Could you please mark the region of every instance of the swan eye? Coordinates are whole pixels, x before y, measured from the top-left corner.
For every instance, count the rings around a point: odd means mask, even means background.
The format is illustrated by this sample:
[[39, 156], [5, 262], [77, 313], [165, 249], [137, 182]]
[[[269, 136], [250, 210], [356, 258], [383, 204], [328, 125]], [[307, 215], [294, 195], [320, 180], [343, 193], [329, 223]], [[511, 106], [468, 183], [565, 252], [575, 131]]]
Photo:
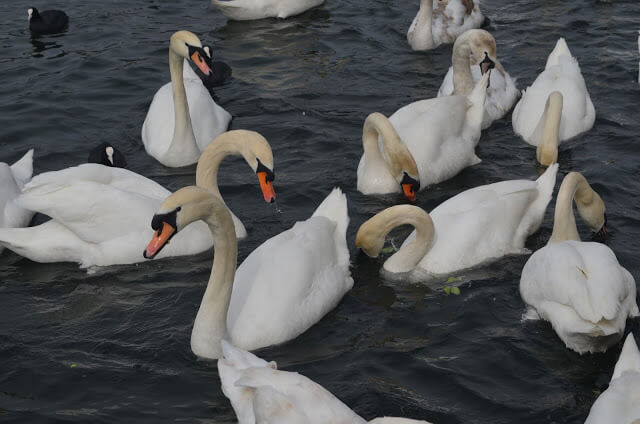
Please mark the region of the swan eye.
[[256, 173], [265, 172], [266, 174], [266, 180], [272, 182], [270, 181], [274, 181], [275, 177], [275, 175], [273, 171], [268, 168], [257, 158], [256, 158], [258, 165], [256, 171]]

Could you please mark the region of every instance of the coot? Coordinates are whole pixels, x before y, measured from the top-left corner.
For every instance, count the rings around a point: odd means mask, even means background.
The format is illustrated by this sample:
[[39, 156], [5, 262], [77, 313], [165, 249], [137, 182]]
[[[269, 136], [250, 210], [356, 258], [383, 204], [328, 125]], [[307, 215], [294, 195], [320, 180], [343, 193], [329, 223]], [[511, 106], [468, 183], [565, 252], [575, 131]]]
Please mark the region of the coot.
[[88, 163], [97, 163], [108, 166], [113, 167], [126, 168], [127, 163], [123, 154], [109, 143], [102, 143], [91, 151], [88, 158]]
[[60, 32], [66, 28], [68, 24], [68, 17], [66, 13], [60, 10], [47, 10], [40, 13], [35, 7], [28, 9], [29, 22], [29, 26], [32, 33], [41, 34], [54, 34]]

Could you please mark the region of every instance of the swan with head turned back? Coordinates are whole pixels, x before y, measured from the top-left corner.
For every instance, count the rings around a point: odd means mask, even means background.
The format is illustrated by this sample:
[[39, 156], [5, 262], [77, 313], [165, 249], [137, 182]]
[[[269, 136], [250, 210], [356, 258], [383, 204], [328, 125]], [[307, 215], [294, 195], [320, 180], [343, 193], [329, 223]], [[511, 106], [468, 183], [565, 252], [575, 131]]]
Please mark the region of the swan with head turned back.
[[483, 23], [485, 18], [480, 10], [480, 0], [420, 0], [420, 8], [409, 29], [407, 35], [408, 42], [413, 50], [428, 50], [436, 48], [441, 44], [452, 44], [459, 35], [470, 29], [479, 28]]
[[[222, 345], [222, 356], [218, 361], [218, 368], [223, 393], [230, 401], [240, 424], [366, 424], [366, 421], [319, 384], [298, 373], [278, 370], [275, 362], [266, 361], [223, 340]], [[428, 422], [401, 418], [384, 417], [371, 420], [369, 424], [429, 424]]]
[[[488, 31], [477, 29], [467, 31], [458, 37], [454, 45], [452, 55], [452, 64], [445, 77], [438, 92], [438, 97], [447, 96], [454, 94], [468, 95], [487, 68], [494, 68], [491, 74], [484, 105], [484, 113], [482, 125], [482, 129], [488, 128], [493, 121], [500, 119], [513, 107], [519, 95], [518, 91], [513, 80], [503, 67], [497, 58], [497, 51], [495, 39]], [[480, 61], [477, 52], [484, 53], [484, 58]]]
[[170, 37], [169, 59], [171, 82], [166, 84], [157, 91], [150, 106], [142, 128], [142, 140], [147, 152], [165, 166], [176, 167], [189, 165], [197, 162], [201, 153], [211, 141], [226, 131], [232, 116], [214, 102], [211, 96], [200, 80], [184, 79], [183, 75], [185, 58], [193, 62], [203, 74], [208, 75], [212, 72], [205, 58], [206, 54], [198, 37], [189, 31], [178, 31]]
[[398, 252], [385, 261], [383, 268], [389, 275], [411, 273], [411, 279], [422, 280], [434, 276], [444, 275], [479, 265], [506, 255], [525, 253], [524, 245], [526, 238], [539, 228], [552, 195], [558, 166], [551, 167], [535, 181], [525, 180], [510, 180], [477, 187], [465, 191], [449, 199], [428, 213], [413, 205], [400, 205], [385, 209], [361, 225], [356, 236], [356, 246], [362, 249], [368, 256], [377, 257], [383, 248], [386, 235], [396, 227], [406, 224], [414, 226], [415, 230], [404, 242]]
[[597, 242], [581, 242], [573, 213], [574, 200], [581, 216], [591, 229], [606, 235], [605, 225], [606, 221], [604, 202], [580, 173], [571, 172], [564, 178], [556, 200], [553, 231], [548, 244], [534, 253], [528, 260], [523, 269], [520, 282], [520, 291], [523, 301], [528, 305], [527, 318], [549, 320], [554, 330], [567, 347], [581, 354], [587, 352], [603, 352], [622, 338], [627, 318], [638, 316], [635, 281], [632, 275], [620, 265], [613, 251], [605, 245]]
[[401, 108], [388, 118], [379, 113], [371, 113], [364, 122], [362, 139], [364, 151], [357, 169], [357, 189], [364, 194], [379, 194], [403, 192], [406, 197], [413, 201], [418, 190], [424, 190], [427, 186], [449, 179], [466, 167], [479, 163], [480, 159], [475, 155], [475, 147], [480, 137], [485, 94], [490, 72], [487, 72], [468, 96], [457, 95], [414, 102]]
[[589, 94], [577, 60], [571, 54], [564, 38], [560, 38], [552, 52], [548, 57], [545, 69], [527, 89], [523, 90], [522, 97], [515, 107], [512, 116], [512, 121], [514, 132], [519, 135], [528, 143], [537, 147], [537, 158], [540, 163], [546, 166], [557, 161], [558, 146], [561, 142], [576, 136], [591, 129], [595, 121], [595, 110]]
[[346, 229], [349, 222], [346, 197], [337, 187], [325, 199], [310, 218], [267, 240], [252, 252], [236, 270], [237, 247], [230, 214], [219, 197], [197, 187], [186, 187], [167, 197], [153, 218], [152, 225], [156, 232], [145, 251], [145, 257], [153, 258], [175, 234], [179, 234], [187, 225], [198, 220], [205, 220], [213, 237], [215, 253], [210, 278], [194, 323], [191, 338], [191, 350], [199, 357], [214, 359], [221, 357], [220, 341], [227, 338], [244, 349], [251, 350], [291, 340], [305, 331], [336, 306], [353, 284], [349, 269], [349, 254], [346, 243]]
[[300, 14], [312, 8], [322, 4], [325, 0], [212, 0], [212, 3], [219, 8], [226, 17], [231, 20], [254, 20], [268, 18], [280, 18], [282, 19]]
[[[36, 262], [77, 262], [82, 267], [137, 263], [144, 260], [142, 252], [153, 232], [148, 221], [164, 199], [171, 193], [156, 182], [129, 170], [90, 163], [57, 171], [44, 173], [34, 177], [17, 201], [23, 208], [50, 216], [51, 220], [33, 227], [22, 228], [0, 229], [0, 244]], [[251, 131], [235, 130], [222, 135], [207, 147], [203, 153], [196, 172], [196, 183], [220, 197], [217, 185], [217, 170], [223, 158], [229, 155], [241, 155], [257, 175], [266, 201], [271, 202], [275, 196], [271, 182], [273, 178], [273, 157], [267, 141], [259, 134]], [[205, 224], [200, 222], [186, 228], [162, 253], [161, 257], [179, 256], [199, 253], [212, 247], [212, 240]], [[233, 219], [239, 236], [247, 236], [244, 227], [238, 218]]]
[[629, 333], [626, 339], [616, 365], [608, 388], [600, 395], [591, 408], [585, 424], [610, 424], [614, 423], [627, 424], [640, 424], [640, 353], [632, 333]]
[[[31, 179], [33, 171], [33, 149], [30, 149], [22, 158], [11, 165], [0, 161], [0, 228], [16, 228], [23, 227], [29, 224], [33, 215], [32, 211], [23, 208], [18, 204], [17, 200], [22, 191], [25, 184]], [[4, 250], [4, 246], [0, 245], [0, 254]]]

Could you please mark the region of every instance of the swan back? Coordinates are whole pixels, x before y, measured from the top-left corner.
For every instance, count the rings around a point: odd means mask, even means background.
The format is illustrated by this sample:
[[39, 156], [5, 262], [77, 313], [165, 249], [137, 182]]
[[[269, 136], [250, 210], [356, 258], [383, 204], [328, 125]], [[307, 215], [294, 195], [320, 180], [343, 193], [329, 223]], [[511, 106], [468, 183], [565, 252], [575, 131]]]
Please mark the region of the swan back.
[[311, 380], [297, 373], [277, 370], [274, 363], [270, 364], [250, 353], [236, 348], [223, 340], [222, 347], [224, 357], [217, 361], [223, 392], [230, 400], [238, 419], [239, 424], [272, 423], [289, 424], [327, 424], [364, 424], [365, 421], [324, 388]]
[[218, 7], [227, 18], [233, 20], [253, 20], [271, 17], [282, 19], [302, 13], [307, 10], [322, 4], [325, 0], [226, 0], [222, 1], [218, 0], [212, 0], [213, 4]]

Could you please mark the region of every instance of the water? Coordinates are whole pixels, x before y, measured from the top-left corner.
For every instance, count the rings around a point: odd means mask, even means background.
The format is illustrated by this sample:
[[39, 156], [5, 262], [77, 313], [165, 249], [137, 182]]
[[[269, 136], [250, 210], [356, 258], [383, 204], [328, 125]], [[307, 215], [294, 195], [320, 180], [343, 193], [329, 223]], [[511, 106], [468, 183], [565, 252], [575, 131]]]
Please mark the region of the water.
[[[352, 247], [357, 227], [375, 212], [400, 201], [399, 196], [366, 197], [356, 191], [355, 171], [361, 154], [361, 126], [367, 114], [376, 110], [388, 115], [411, 101], [434, 96], [450, 63], [450, 46], [426, 53], [411, 53], [404, 35], [417, 9], [417, 1], [358, 0], [329, 2], [319, 8], [287, 21], [227, 22], [206, 0], [169, 2], [159, 0], [62, 2], [54, 0], [40, 8], [64, 8], [71, 17], [68, 33], [31, 39], [27, 29], [26, 1], [0, 2], [0, 45], [0, 160], [12, 162], [34, 146], [36, 174], [85, 162], [89, 149], [103, 140], [116, 144], [126, 155], [130, 169], [155, 180], [172, 190], [194, 183], [195, 167], [167, 169], [145, 154], [139, 132], [154, 92], [168, 80], [167, 39], [177, 29], [189, 29], [214, 46], [214, 58], [232, 65], [234, 80], [215, 91], [221, 103], [234, 117], [231, 127], [259, 130], [274, 149], [278, 208], [264, 204], [255, 177], [241, 160], [227, 160], [220, 171], [221, 190], [229, 205], [246, 224], [250, 237], [240, 245], [239, 260], [266, 239], [307, 217], [335, 184], [349, 196], [351, 221], [348, 234], [355, 284], [336, 309], [295, 341], [257, 352], [285, 369], [300, 372], [326, 387], [365, 418], [393, 414], [440, 423], [582, 423], [598, 393], [607, 387], [621, 344], [604, 354], [580, 356], [566, 349], [547, 323], [520, 321], [524, 307], [517, 287], [526, 256], [508, 257], [463, 276], [460, 296], [446, 295], [440, 287], [385, 282], [378, 273], [383, 260], [369, 259]], [[195, 359], [189, 348], [190, 331], [210, 269], [212, 254], [102, 269], [89, 275], [74, 264], [37, 264], [7, 252], [0, 257], [0, 421], [22, 423], [65, 422], [235, 422], [234, 412], [220, 389], [215, 363]], [[640, 2], [494, 0], [482, 3], [498, 45], [499, 59], [523, 89], [541, 70], [558, 37], [564, 36], [580, 64], [598, 115], [593, 130], [561, 146], [559, 182], [568, 171], [582, 171], [607, 203], [609, 244], [637, 280], [640, 276], [638, 225], [640, 214], [637, 142], [640, 133], [637, 36]], [[505, 179], [536, 177], [542, 170], [536, 165], [534, 149], [514, 135], [508, 117], [484, 131], [477, 152], [484, 162], [420, 194], [416, 203], [428, 210], [464, 189]], [[541, 230], [526, 243], [532, 251], [544, 245], [552, 230], [552, 204]], [[629, 320], [626, 327], [640, 337], [640, 323]], [[391, 234], [398, 245], [408, 228]]]

